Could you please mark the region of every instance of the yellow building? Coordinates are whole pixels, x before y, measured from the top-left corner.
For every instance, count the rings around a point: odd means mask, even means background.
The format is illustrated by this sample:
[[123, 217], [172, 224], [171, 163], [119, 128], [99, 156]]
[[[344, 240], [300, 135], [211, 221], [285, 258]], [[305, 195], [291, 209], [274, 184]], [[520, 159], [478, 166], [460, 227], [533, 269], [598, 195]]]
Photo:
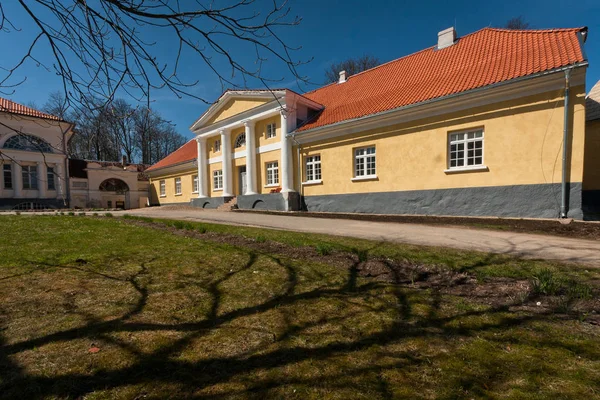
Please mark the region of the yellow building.
[[585, 217], [598, 207], [592, 200], [600, 190], [600, 174], [593, 153], [600, 143], [599, 135], [586, 135], [585, 74], [587, 62], [583, 48], [588, 29], [527, 30], [521, 31], [486, 28], [457, 39], [453, 27], [439, 33], [437, 45], [347, 78], [342, 70], [339, 81], [303, 95], [287, 90], [262, 91], [258, 90], [227, 91], [190, 127], [196, 138], [146, 171], [151, 179], [151, 205], [185, 203], [210, 209], [234, 200], [241, 209], [302, 210], [327, 212], [535, 217]]

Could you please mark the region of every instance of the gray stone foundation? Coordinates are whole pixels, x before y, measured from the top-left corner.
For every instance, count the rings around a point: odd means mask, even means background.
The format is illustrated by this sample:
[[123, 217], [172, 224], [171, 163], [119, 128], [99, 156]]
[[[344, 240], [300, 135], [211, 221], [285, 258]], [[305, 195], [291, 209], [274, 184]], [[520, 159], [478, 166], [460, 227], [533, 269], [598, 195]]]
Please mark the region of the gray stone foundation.
[[299, 194], [296, 192], [290, 192], [288, 193], [276, 193], [268, 194], [246, 195], [237, 197], [237, 204], [239, 209], [256, 210], [285, 211], [295, 211], [299, 210], [300, 203], [299, 200]]
[[[410, 191], [308, 196], [303, 197], [303, 210], [314, 212], [365, 213], [376, 214], [404, 214], [427, 215], [471, 216], [521, 217], [526, 218], [558, 218], [560, 208], [561, 184], [540, 184], [538, 185], [523, 185]], [[590, 211], [592, 207], [582, 208], [582, 183], [570, 183], [569, 218], [584, 219], [584, 210]]]
[[190, 205], [194, 207], [204, 208], [211, 209], [215, 209], [233, 198], [231, 197], [215, 197], [211, 198], [194, 198], [190, 201]]
[[21, 209], [31, 209], [31, 203], [39, 205], [33, 208], [40, 208], [41, 205], [45, 208], [55, 209], [66, 208], [66, 206], [63, 201], [55, 198], [51, 199], [25, 198], [0, 198], [0, 210], [11, 210], [20, 205], [21, 205]]

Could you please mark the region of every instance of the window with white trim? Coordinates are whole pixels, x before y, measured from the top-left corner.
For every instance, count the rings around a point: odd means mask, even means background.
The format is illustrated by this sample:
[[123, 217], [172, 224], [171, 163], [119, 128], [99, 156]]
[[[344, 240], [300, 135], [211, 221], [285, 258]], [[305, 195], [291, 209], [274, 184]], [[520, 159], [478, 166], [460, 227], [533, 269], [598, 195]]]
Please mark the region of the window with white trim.
[[161, 197], [165, 197], [166, 195], [166, 181], [164, 180], [160, 180], [159, 183], [159, 192]]
[[266, 178], [267, 186], [274, 186], [279, 184], [279, 174], [278, 163], [279, 162], [275, 161], [274, 162], [270, 162], [266, 163]]
[[54, 168], [52, 167], [47, 167], [47, 189], [50, 190], [55, 190], [55, 175]]
[[6, 189], [11, 189], [13, 188], [12, 179], [12, 165], [10, 164], [4, 164], [3, 167], [4, 187]]
[[365, 148], [355, 149], [355, 166], [354, 173], [356, 178], [363, 177], [369, 177], [376, 176], [376, 157], [375, 146]]
[[23, 166], [22, 171], [23, 189], [38, 189], [37, 180], [37, 166]]
[[214, 190], [222, 190], [223, 188], [223, 171], [221, 170], [217, 170], [213, 171], [213, 186]]
[[178, 177], [174, 179], [175, 185], [175, 195], [181, 195], [182, 193], [181, 179], [182, 178]]
[[481, 129], [456, 133], [451, 133], [449, 137], [449, 168], [460, 168], [483, 165], [483, 130]]
[[221, 141], [220, 139], [216, 139], [214, 143], [214, 152], [216, 153], [221, 151]]
[[198, 193], [199, 189], [198, 184], [198, 175], [193, 175], [192, 179], [193, 181], [193, 193]]
[[270, 123], [272, 124], [267, 124], [266, 129], [266, 138], [268, 139], [277, 137], [276, 136], [276, 123]]
[[237, 136], [235, 141], [234, 144], [234, 148], [240, 148], [245, 146], [246, 144], [246, 140], [245, 133], [242, 133]]
[[320, 181], [321, 179], [321, 159], [320, 155], [315, 155], [313, 156], [307, 156], [305, 159], [305, 178], [307, 182]]

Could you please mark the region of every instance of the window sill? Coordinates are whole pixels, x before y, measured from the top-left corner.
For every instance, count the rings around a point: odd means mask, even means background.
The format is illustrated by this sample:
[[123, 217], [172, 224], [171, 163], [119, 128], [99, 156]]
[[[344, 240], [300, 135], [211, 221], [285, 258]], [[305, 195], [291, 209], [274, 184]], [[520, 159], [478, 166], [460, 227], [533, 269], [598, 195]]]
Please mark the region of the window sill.
[[166, 198], [166, 195], [161, 195], [158, 197], [162, 198]]
[[444, 169], [444, 173], [449, 174], [458, 173], [484, 171], [489, 171], [489, 167], [482, 165], [479, 166], [459, 167], [450, 168], [445, 170]]
[[278, 184], [271, 184], [269, 185], [265, 185], [264, 188], [273, 188], [281, 186]]
[[354, 182], [357, 181], [363, 181], [374, 180], [378, 180], [378, 176], [376, 175], [367, 175], [369, 176], [365, 176], [355, 177], [350, 180]]
[[224, 190], [221, 188], [216, 188], [218, 189], [213, 189], [213, 192], [221, 192]]
[[182, 196], [182, 193], [176, 193], [175, 196]]
[[321, 180], [311, 180], [313, 181], [308, 181], [302, 182], [302, 185], [305, 186], [316, 185], [321, 184], [324, 182]]
[[190, 192], [193, 194], [198, 194], [198, 191], [192, 191], [194, 192]]

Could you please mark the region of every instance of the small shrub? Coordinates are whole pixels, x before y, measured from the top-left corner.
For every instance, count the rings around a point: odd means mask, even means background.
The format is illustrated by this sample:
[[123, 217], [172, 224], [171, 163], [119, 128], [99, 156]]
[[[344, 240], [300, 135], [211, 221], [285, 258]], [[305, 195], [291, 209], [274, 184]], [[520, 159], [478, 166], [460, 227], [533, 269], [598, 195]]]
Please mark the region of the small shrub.
[[532, 290], [534, 294], [555, 295], [559, 293], [562, 287], [562, 283], [560, 279], [549, 269], [545, 268], [534, 273], [532, 280]]
[[173, 221], [172, 224], [173, 227], [177, 229], [184, 229], [185, 225], [186, 224], [182, 221]]
[[578, 282], [573, 280], [569, 280], [566, 284], [566, 293], [568, 298], [573, 299], [588, 299], [592, 298], [592, 289], [590, 286]]
[[203, 234], [207, 232], [207, 228], [205, 226], [201, 225], [196, 228], [196, 229], [199, 233]]
[[20, 211], [16, 211], [15, 214], [17, 215], [21, 215], [21, 212]]
[[60, 215], [65, 215], [65, 213], [64, 212], [60, 212]]
[[76, 214], [72, 211], [71, 211], [69, 212], [68, 213], [69, 216], [73, 216]]
[[255, 238], [255, 242], [262, 243], [266, 242], [266, 238], [264, 236], [260, 235]]
[[86, 216], [86, 213], [84, 212], [79, 212], [78, 215], [81, 216]]
[[323, 256], [325, 256], [331, 254], [333, 250], [332, 246], [328, 244], [324, 243], [319, 243], [316, 247], [316, 249], [317, 253]]
[[125, 214], [121, 217], [124, 219], [134, 219], [134, 217], [129, 214]]
[[106, 218], [107, 217], [113, 217], [113, 214], [108, 212], [104, 214]]
[[96, 211], [95, 213], [94, 211], [93, 216], [97, 217], [99, 215]]

